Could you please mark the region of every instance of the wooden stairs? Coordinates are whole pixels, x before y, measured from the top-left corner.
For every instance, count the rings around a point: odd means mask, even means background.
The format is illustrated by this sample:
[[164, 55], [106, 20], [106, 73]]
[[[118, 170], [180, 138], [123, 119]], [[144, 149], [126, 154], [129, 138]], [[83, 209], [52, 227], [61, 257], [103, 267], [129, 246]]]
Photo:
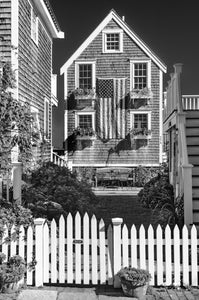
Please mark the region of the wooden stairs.
[[199, 110], [186, 110], [186, 134], [187, 146], [189, 163], [193, 165], [192, 174], [192, 190], [193, 210], [193, 223], [198, 226], [199, 226]]

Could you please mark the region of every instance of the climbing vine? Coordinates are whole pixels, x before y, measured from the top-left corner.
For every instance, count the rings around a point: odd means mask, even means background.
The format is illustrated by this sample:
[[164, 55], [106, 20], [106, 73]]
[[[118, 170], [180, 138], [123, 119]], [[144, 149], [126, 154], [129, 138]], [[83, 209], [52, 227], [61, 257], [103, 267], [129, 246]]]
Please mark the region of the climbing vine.
[[4, 173], [8, 172], [11, 168], [11, 150], [16, 146], [18, 147], [19, 159], [24, 165], [31, 160], [32, 154], [32, 143], [39, 141], [39, 133], [34, 123], [33, 117], [31, 113], [30, 105], [27, 103], [22, 103], [13, 97], [13, 89], [16, 85], [15, 77], [11, 67], [11, 63], [0, 61], [0, 127], [0, 172]]

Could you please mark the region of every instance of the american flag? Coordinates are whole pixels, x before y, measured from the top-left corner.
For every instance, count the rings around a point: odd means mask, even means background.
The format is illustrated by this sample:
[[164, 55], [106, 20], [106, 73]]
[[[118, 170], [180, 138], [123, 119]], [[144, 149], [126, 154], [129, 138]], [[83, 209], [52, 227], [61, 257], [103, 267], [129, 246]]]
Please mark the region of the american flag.
[[125, 110], [126, 88], [126, 78], [112, 78], [110, 79], [98, 79], [97, 82], [98, 107], [98, 130], [101, 138], [108, 139], [116, 138], [117, 139], [125, 138]]

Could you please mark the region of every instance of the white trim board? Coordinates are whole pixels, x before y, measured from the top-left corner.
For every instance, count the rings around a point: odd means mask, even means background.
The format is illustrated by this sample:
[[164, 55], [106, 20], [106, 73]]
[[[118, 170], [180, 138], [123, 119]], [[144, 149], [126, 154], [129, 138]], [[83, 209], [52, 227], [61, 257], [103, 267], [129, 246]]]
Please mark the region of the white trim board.
[[119, 16], [114, 10], [111, 10], [110, 12], [105, 18], [97, 27], [88, 37], [74, 53], [65, 63], [62, 67], [61, 66], [60, 73], [61, 75], [67, 72], [68, 67], [71, 65], [86, 48], [94, 39], [105, 27], [112, 19], [123, 29], [125, 33], [129, 35], [136, 43], [147, 55], [151, 60], [155, 62], [162, 71], [166, 73], [167, 68], [166, 67], [163, 63], [152, 51], [138, 36], [135, 32], [133, 32], [130, 28]]

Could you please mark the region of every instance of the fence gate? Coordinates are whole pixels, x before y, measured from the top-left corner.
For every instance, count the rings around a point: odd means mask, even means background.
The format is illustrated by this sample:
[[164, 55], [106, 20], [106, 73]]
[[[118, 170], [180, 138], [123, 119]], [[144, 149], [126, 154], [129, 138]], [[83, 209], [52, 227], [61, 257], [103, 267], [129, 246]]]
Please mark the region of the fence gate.
[[66, 221], [62, 215], [59, 220], [59, 224], [56, 224], [55, 219], [51, 222], [50, 226], [45, 222], [43, 230], [44, 259], [43, 264], [44, 264], [43, 273], [44, 283], [51, 283], [84, 284], [86, 285], [91, 284], [95, 285], [99, 283], [113, 285], [113, 232], [111, 224], [106, 231], [103, 219], [98, 223], [94, 215], [90, 220], [87, 212], [82, 219], [79, 213], [77, 213], [74, 219], [69, 212]]

